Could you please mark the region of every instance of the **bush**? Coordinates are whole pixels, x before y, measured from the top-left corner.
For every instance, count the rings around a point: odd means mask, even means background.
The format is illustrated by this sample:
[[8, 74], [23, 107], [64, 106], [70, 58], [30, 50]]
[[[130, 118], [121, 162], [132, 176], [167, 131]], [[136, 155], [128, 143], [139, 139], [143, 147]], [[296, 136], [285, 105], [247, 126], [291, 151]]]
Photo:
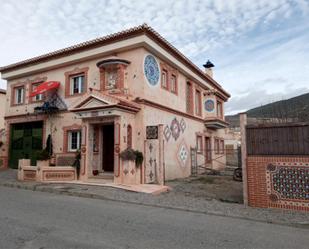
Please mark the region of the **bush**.
[[142, 164], [144, 159], [143, 157], [143, 153], [137, 150], [135, 152], [136, 157], [135, 161], [136, 167], [140, 167]]
[[125, 161], [134, 161], [136, 166], [136, 167], [140, 167], [142, 165], [143, 161], [143, 153], [137, 150], [134, 150], [130, 148], [128, 148], [126, 149], [120, 153], [120, 158]]
[[125, 161], [135, 161], [136, 157], [135, 152], [133, 149], [129, 148], [126, 149], [120, 153], [120, 158]]
[[39, 160], [49, 160], [50, 158], [49, 152], [45, 149], [41, 150], [36, 153], [36, 159]]

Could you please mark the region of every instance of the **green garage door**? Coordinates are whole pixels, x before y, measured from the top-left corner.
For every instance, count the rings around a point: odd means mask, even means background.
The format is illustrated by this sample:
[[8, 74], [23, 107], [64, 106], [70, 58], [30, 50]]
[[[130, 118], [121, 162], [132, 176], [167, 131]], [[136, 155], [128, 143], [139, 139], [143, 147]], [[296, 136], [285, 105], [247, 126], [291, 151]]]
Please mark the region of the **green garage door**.
[[37, 151], [41, 150], [43, 141], [42, 142], [43, 128], [43, 122], [35, 122], [23, 123], [15, 124], [11, 125], [10, 144], [10, 149], [9, 166], [12, 168], [18, 168], [18, 159], [31, 159], [31, 165], [36, 165], [36, 155]]

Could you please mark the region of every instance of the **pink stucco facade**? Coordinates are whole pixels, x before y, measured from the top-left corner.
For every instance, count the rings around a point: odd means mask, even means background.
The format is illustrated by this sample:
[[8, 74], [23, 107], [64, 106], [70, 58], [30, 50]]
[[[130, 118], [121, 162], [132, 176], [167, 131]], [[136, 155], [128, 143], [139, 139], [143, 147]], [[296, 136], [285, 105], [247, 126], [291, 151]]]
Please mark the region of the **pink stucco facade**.
[[[42, 121], [42, 143], [44, 148], [48, 135], [52, 134], [53, 148], [53, 160], [56, 165], [68, 163], [77, 153], [70, 151], [72, 131], [80, 131], [81, 169], [80, 176], [82, 180], [103, 179], [107, 176], [113, 178], [115, 183], [147, 183], [185, 177], [191, 174], [190, 148], [199, 147], [198, 160], [199, 164], [207, 163], [207, 168], [222, 169], [225, 165], [224, 144], [224, 104], [230, 96], [209, 76], [203, 74], [173, 50], [163, 45], [166, 40], [157, 40], [148, 27], [140, 27], [147, 30], [131, 36], [130, 31], [113, 42], [98, 44], [78, 51], [57, 56], [51, 55], [46, 59], [1, 69], [2, 77], [7, 80], [7, 101], [5, 111], [5, 122], [8, 140], [6, 154], [8, 167], [12, 150], [10, 135], [14, 124], [38, 121]], [[56, 93], [66, 106], [60, 111], [51, 115], [36, 112], [34, 108], [45, 103], [29, 97], [34, 84], [47, 81], [57, 81], [61, 83]], [[128, 147], [142, 152], [144, 156], [144, 163], [139, 168], [128, 161], [123, 161], [118, 155]], [[83, 75], [83, 88], [81, 93], [70, 94], [73, 79], [77, 75]], [[157, 133], [156, 139], [149, 139], [146, 129], [152, 125]], [[15, 89], [22, 88], [23, 101], [17, 104], [20, 93]], [[112, 144], [107, 145], [107, 139], [113, 140]], [[103, 164], [113, 164], [111, 168]], [[149, 58], [150, 66], [146, 65]], [[155, 73], [152, 69], [158, 69]], [[147, 75], [147, 69], [151, 76]]]

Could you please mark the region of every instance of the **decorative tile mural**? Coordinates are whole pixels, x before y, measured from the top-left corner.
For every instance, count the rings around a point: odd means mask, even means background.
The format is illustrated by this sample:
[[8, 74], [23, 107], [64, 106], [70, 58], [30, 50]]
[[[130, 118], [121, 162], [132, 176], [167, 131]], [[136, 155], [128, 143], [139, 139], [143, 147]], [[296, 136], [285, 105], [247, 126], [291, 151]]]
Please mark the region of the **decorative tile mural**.
[[158, 139], [158, 126], [146, 126], [146, 139]]
[[176, 117], [171, 121], [171, 124], [164, 127], [163, 133], [165, 138], [167, 142], [169, 141], [172, 136], [176, 142], [177, 141], [181, 134], [184, 133], [184, 132], [186, 128], [186, 124], [184, 119], [183, 118], [179, 121]]
[[185, 167], [189, 158], [189, 152], [188, 148], [185, 143], [184, 140], [180, 145], [178, 149], [177, 155], [178, 161], [179, 161], [181, 166], [184, 167]]
[[215, 103], [213, 99], [206, 99], [204, 103], [204, 107], [205, 111], [210, 112], [214, 112], [215, 108]]
[[170, 129], [168, 125], [166, 125], [163, 132], [165, 138], [167, 142], [168, 142], [171, 136], [171, 134], [172, 134]]
[[276, 203], [292, 205], [303, 206], [309, 206], [309, 164], [301, 163], [277, 163], [267, 165], [266, 173], [267, 187], [267, 193], [271, 201]]
[[145, 156], [145, 183], [157, 183], [157, 175], [159, 164], [159, 141], [157, 140], [146, 140], [145, 149], [146, 149]]
[[159, 66], [158, 63], [153, 55], [148, 55], [145, 57], [144, 64], [144, 73], [146, 77], [147, 80], [151, 86], [155, 86], [158, 84], [160, 76]]

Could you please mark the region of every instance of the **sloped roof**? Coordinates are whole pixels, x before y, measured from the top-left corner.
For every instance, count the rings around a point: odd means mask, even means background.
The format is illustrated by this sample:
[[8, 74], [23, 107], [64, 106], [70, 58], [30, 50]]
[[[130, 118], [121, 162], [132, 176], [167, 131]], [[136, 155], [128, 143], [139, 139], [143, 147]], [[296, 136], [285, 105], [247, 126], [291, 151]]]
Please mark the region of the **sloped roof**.
[[106, 107], [111, 106], [116, 106], [122, 108], [128, 108], [132, 110], [137, 111], [141, 109], [140, 105], [136, 103], [118, 96], [114, 96], [105, 94], [95, 90], [92, 91], [87, 93], [80, 99], [77, 102], [73, 103], [69, 110], [75, 112], [73, 111], [78, 111], [84, 109], [88, 109], [88, 107], [83, 107], [89, 100], [94, 99], [98, 100], [102, 104], [106, 105]]
[[25, 60], [12, 64], [6, 66], [0, 67], [0, 72], [7, 72], [27, 66], [47, 61], [51, 59], [62, 57], [89, 49], [101, 46], [112, 43], [118, 41], [123, 40], [143, 34], [147, 35], [153, 39], [161, 46], [167, 50], [181, 61], [193, 71], [203, 78], [215, 87], [219, 89], [226, 97], [230, 97], [230, 94], [223, 89], [222, 86], [211, 77], [206, 74], [190, 60], [177, 49], [157, 32], [152, 28], [146, 24], [138, 26], [115, 33], [102, 37], [84, 42], [65, 48]]

